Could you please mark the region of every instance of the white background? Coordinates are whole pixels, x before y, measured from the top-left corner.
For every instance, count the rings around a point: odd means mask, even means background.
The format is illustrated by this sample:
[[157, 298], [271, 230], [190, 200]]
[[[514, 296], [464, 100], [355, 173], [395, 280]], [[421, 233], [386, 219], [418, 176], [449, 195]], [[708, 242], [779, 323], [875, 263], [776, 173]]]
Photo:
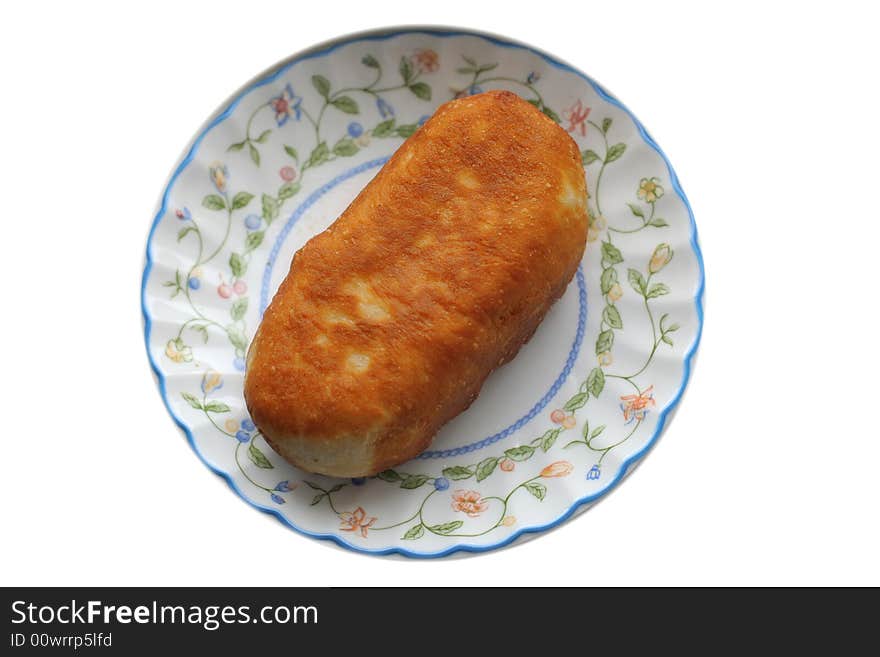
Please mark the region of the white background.
[[[2, 239], [3, 448], [0, 481], [0, 583], [7, 585], [389, 585], [880, 584], [880, 457], [877, 294], [880, 247], [880, 116], [876, 22], [859, 3], [713, 3], [631, 2], [575, 3], [401, 2], [153, 2], [145, 3], [20, 3], [0, 8]], [[244, 503], [199, 462], [163, 408], [144, 353], [139, 297], [145, 238], [165, 178], [192, 134], [226, 97], [261, 70], [304, 47], [351, 31], [402, 23], [447, 24], [486, 29], [534, 44], [582, 68], [609, 88], [640, 117], [671, 159], [693, 204], [707, 267], [706, 323], [698, 363], [682, 406], [657, 447], [620, 489], [575, 521], [527, 543], [474, 558], [419, 561], [363, 556], [297, 535]]]

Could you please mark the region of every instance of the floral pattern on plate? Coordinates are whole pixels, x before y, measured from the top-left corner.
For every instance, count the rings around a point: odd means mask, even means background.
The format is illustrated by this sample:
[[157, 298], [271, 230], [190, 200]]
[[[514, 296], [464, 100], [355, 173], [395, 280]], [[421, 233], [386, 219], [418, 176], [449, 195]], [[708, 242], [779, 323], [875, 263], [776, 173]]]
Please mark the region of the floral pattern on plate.
[[[245, 498], [303, 532], [368, 552], [431, 556], [498, 547], [525, 533], [550, 527], [608, 490], [656, 439], [685, 385], [701, 325], [702, 266], [689, 209], [668, 163], [632, 115], [596, 84], [569, 67], [525, 47], [476, 34], [415, 30], [346, 38], [321, 51], [291, 59], [244, 90], [201, 131], [165, 191], [149, 240], [143, 292], [147, 347], [167, 405], [201, 457]], [[366, 179], [443, 102], [498, 87], [514, 90], [569, 132], [579, 145], [588, 176], [590, 226], [584, 264], [589, 306], [585, 346], [572, 351], [573, 364], [547, 408], [531, 415], [497, 440], [470, 443], [469, 421], [496, 427], [506, 423], [505, 403], [477, 403], [436, 438], [435, 447], [465, 447], [437, 451], [368, 479], [338, 480], [300, 472], [273, 454], [248, 416], [241, 393], [246, 351], [261, 312], [252, 292], [273, 282], [273, 264], [336, 217], [327, 204], [345, 205]], [[502, 402], [539, 386], [531, 377], [498, 372], [489, 382]], [[526, 356], [541, 364], [550, 343], [564, 341], [562, 319], [547, 319], [538, 332], [547, 336]]]

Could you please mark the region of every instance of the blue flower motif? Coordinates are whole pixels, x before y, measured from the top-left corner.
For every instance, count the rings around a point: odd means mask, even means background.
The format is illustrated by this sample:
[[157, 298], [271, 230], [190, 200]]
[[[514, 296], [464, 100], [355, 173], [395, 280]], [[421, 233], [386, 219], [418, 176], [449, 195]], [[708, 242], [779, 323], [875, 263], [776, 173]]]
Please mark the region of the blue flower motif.
[[434, 486], [436, 490], [441, 491], [446, 490], [450, 487], [450, 483], [448, 479], [444, 477], [439, 477], [434, 480]]
[[250, 439], [250, 434], [245, 431], [239, 431], [234, 435], [239, 442], [244, 443], [248, 442]]
[[601, 473], [600, 469], [598, 465], [593, 465], [591, 469], [587, 472], [586, 479], [589, 480], [599, 480]]
[[195, 290], [199, 290], [201, 282], [199, 278], [195, 277], [190, 277], [188, 281], [188, 285], [190, 289]]
[[186, 207], [182, 208], [175, 209], [175, 214], [178, 219], [182, 221], [188, 221], [192, 218], [190, 210]]
[[526, 80], [528, 84], [533, 84], [539, 80], [541, 76], [538, 72], [533, 71], [528, 74], [528, 75]]
[[422, 115], [418, 121], [418, 125], [421, 126], [425, 124], [430, 118], [430, 115]]
[[382, 118], [386, 118], [391, 117], [395, 115], [395, 111], [393, 107], [386, 101], [383, 98], [379, 97], [376, 102], [377, 107], [380, 114]]
[[295, 94], [290, 84], [287, 84], [280, 95], [271, 99], [269, 103], [275, 112], [275, 117], [277, 125], [281, 127], [292, 117], [298, 122], [301, 118], [301, 104], [303, 99]]
[[363, 126], [358, 122], [352, 122], [348, 124], [347, 130], [348, 134], [353, 138], [359, 137], [364, 133]]
[[468, 95], [473, 95], [481, 93], [484, 91], [480, 86], [476, 85], [472, 85], [468, 90]]
[[234, 367], [239, 371], [244, 371], [246, 363], [244, 357], [236, 357], [233, 362]]
[[286, 492], [290, 492], [291, 488], [290, 487], [289, 481], [282, 481], [277, 484], [274, 489], [275, 491]]
[[272, 501], [280, 505], [285, 503], [285, 499], [275, 493], [272, 493], [270, 496]]
[[254, 214], [250, 214], [245, 217], [244, 223], [248, 231], [254, 231], [259, 229], [261, 225], [262, 219], [260, 215]]
[[363, 486], [366, 480], [364, 477], [353, 477], [355, 478], [351, 478], [351, 483], [355, 486]]
[[250, 432], [255, 430], [255, 425], [250, 418], [245, 418], [240, 422], [241, 429]]

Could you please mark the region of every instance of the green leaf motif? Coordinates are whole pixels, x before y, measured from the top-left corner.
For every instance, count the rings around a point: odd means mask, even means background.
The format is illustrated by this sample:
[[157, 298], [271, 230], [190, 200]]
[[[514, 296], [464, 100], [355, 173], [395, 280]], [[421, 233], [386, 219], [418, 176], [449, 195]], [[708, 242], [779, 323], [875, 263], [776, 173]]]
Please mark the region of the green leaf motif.
[[401, 76], [404, 84], [408, 84], [412, 76], [413, 71], [412, 69], [412, 65], [409, 58], [405, 56], [403, 56], [400, 61], [399, 70]]
[[605, 163], [607, 164], [615, 161], [619, 159], [624, 153], [626, 149], [626, 143], [617, 143], [610, 147], [606, 154]]
[[379, 69], [380, 65], [377, 59], [371, 54], [367, 54], [361, 59], [361, 63], [365, 66], [370, 68]]
[[442, 473], [444, 477], [457, 481], [467, 479], [473, 476], [473, 472], [470, 468], [462, 466], [454, 466], [452, 467], [448, 467], [443, 469]]
[[431, 87], [427, 84], [423, 82], [416, 82], [409, 86], [410, 91], [415, 95], [422, 100], [428, 101], [431, 100], [432, 94]]
[[551, 429], [547, 431], [542, 435], [540, 444], [542, 451], [546, 453], [555, 443], [561, 431], [560, 427], [555, 429]]
[[309, 159], [306, 163], [305, 167], [308, 168], [317, 166], [327, 161], [329, 154], [329, 149], [326, 142], [321, 141], [313, 150], [310, 155]]
[[642, 295], [646, 294], [645, 293], [646, 282], [641, 273], [634, 269], [630, 268], [628, 271], [628, 280], [635, 291]]
[[204, 406], [204, 410], [209, 412], [218, 413], [225, 413], [231, 411], [230, 407], [226, 404], [221, 402], [215, 401], [211, 401]]
[[320, 95], [326, 99], [328, 97], [330, 90], [330, 82], [324, 76], [318, 75], [313, 75], [311, 79], [313, 85]]
[[343, 483], [340, 483], [335, 485], [328, 490], [328, 494], [333, 494], [331, 493], [337, 492], [342, 489], [347, 485]]
[[234, 210], [241, 209], [247, 206], [252, 199], [254, 195], [247, 192], [243, 191], [238, 193], [233, 197], [232, 204], [232, 209]]
[[407, 489], [414, 489], [418, 488], [424, 484], [430, 477], [426, 475], [408, 475], [402, 482], [400, 485], [400, 488]]
[[667, 335], [665, 334], [660, 337], [662, 341], [670, 346], [674, 346], [672, 339]]
[[291, 157], [299, 164], [299, 160], [298, 151], [294, 147], [289, 145], [285, 145], [284, 148], [285, 152]]
[[591, 432], [591, 433], [589, 437], [590, 440], [592, 440], [599, 436], [605, 429], [607, 425], [601, 425], [597, 427]]
[[602, 122], [602, 132], [606, 134], [610, 128], [612, 124], [612, 119], [610, 118], [605, 118]]
[[391, 118], [379, 123], [372, 131], [372, 136], [378, 138], [385, 138], [393, 135], [393, 130], [395, 123], [395, 119]]
[[391, 469], [387, 469], [375, 475], [380, 479], [387, 482], [396, 482], [401, 480], [403, 478], [395, 470]]
[[614, 334], [612, 330], [605, 330], [599, 334], [596, 343], [596, 355], [609, 351], [612, 348], [614, 340]]
[[602, 317], [606, 324], [615, 329], [622, 329], [623, 327], [622, 319], [616, 306], [609, 304], [604, 307]]
[[260, 155], [258, 150], [253, 144], [249, 143], [248, 145], [249, 149], [249, 154], [251, 159], [255, 165], [260, 166]]
[[278, 191], [278, 200], [283, 201], [292, 197], [300, 191], [301, 187], [300, 182], [290, 182], [282, 184]]
[[331, 104], [337, 109], [348, 114], [359, 114], [359, 107], [355, 100], [348, 96], [340, 96], [331, 101]]
[[653, 284], [646, 294], [646, 298], [650, 299], [653, 298], [668, 294], [670, 290], [667, 285], [661, 283]]
[[207, 343], [209, 338], [208, 333], [207, 326], [203, 324], [202, 325], [196, 324], [190, 326], [191, 330], [198, 332], [202, 335], [204, 343]]
[[310, 504], [310, 506], [314, 506], [321, 502], [322, 500], [325, 496], [325, 494], [321, 493], [322, 494], [315, 495]]
[[580, 392], [570, 398], [563, 407], [563, 410], [570, 412], [580, 409], [587, 403], [589, 394], [586, 392]]
[[304, 479], [304, 483], [314, 490], [323, 491], [321, 492], [326, 492], [322, 487], [314, 483]]
[[256, 446], [253, 442], [251, 442], [248, 451], [248, 455], [251, 461], [258, 467], [262, 469], [273, 469], [274, 467], [264, 454]]
[[533, 455], [535, 451], [535, 448], [527, 445], [523, 445], [518, 447], [510, 448], [504, 452], [505, 456], [515, 461], [524, 461], [530, 459]]
[[421, 523], [409, 529], [403, 536], [403, 540], [414, 540], [418, 539], [422, 537], [424, 533], [424, 528]]
[[524, 488], [540, 501], [543, 501], [546, 495], [547, 489], [545, 485], [539, 482], [530, 482], [526, 484], [525, 483]]
[[644, 219], [644, 214], [641, 208], [637, 205], [633, 203], [629, 203], [627, 204], [631, 211], [633, 215]]
[[225, 200], [220, 196], [215, 194], [211, 194], [204, 197], [202, 204], [205, 208], [217, 211], [226, 209], [226, 205]]
[[602, 255], [611, 265], [623, 262], [623, 257], [619, 249], [610, 242], [602, 242]]
[[248, 347], [247, 339], [242, 331], [234, 325], [226, 327], [228, 339], [235, 348], [240, 350], [244, 350]]
[[182, 392], [181, 395], [187, 402], [190, 406], [198, 410], [202, 410], [202, 406], [200, 402], [195, 396], [191, 394], [186, 392]]
[[435, 525], [429, 528], [432, 532], [443, 535], [448, 535], [458, 529], [464, 524], [463, 521], [457, 520], [451, 522]]
[[249, 234], [248, 235], [245, 241], [246, 251], [252, 251], [260, 246], [264, 238], [264, 231], [256, 231]]
[[597, 367], [592, 369], [587, 379], [587, 388], [592, 395], [596, 398], [598, 398], [604, 388], [605, 382], [605, 377], [604, 372], [601, 368]]
[[655, 227], [665, 227], [669, 225], [666, 220], [662, 218], [657, 217], [648, 222], [648, 225]]
[[280, 209], [277, 200], [269, 195], [264, 193], [261, 198], [261, 209], [263, 218], [269, 223], [270, 223], [277, 218]]
[[409, 137], [415, 133], [418, 127], [416, 124], [405, 124], [397, 127], [395, 131], [398, 136], [405, 138]]
[[227, 152], [236, 152], [241, 150], [244, 146], [246, 142], [247, 141], [241, 141], [243, 142], [234, 143], [230, 145], [227, 149]]
[[493, 473], [498, 463], [499, 459], [498, 457], [488, 457], [480, 462], [477, 466], [476, 471], [476, 481], [481, 481], [485, 479]]
[[230, 254], [229, 263], [230, 269], [234, 277], [239, 278], [243, 276], [246, 271], [247, 264], [240, 254], [234, 252]]
[[271, 129], [266, 129], [257, 137], [256, 141], [259, 143], [265, 143], [271, 133]]
[[190, 226], [186, 226], [179, 231], [177, 237], [177, 241], [180, 242], [185, 236], [191, 232], [197, 232], [197, 228], [192, 225], [188, 225]]
[[245, 316], [248, 306], [248, 297], [243, 297], [236, 300], [231, 306], [230, 313], [233, 320], [240, 320]]
[[355, 155], [359, 150], [359, 148], [351, 138], [345, 137], [336, 143], [333, 148], [333, 153], [339, 156], [348, 157]]
[[587, 149], [582, 152], [582, 161], [585, 166], [590, 164], [600, 159], [597, 153], [591, 149]]
[[618, 281], [618, 276], [617, 271], [613, 268], [610, 267], [603, 270], [600, 279], [601, 291], [603, 295], [607, 294]]
[[557, 123], [561, 123], [561, 120], [558, 114], [553, 110], [545, 105], [542, 108], [543, 113], [553, 120], [553, 121]]

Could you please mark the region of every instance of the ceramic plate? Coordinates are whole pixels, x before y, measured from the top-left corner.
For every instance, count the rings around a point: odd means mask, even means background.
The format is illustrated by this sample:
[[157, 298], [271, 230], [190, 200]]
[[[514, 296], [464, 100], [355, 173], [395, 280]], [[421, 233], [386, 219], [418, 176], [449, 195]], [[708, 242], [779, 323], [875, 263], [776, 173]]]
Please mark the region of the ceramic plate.
[[[148, 239], [142, 296], [147, 351], [167, 407], [200, 458], [245, 500], [301, 533], [360, 551], [425, 557], [491, 549], [556, 525], [609, 491], [655, 442], [683, 392], [701, 330], [703, 274], [693, 217], [673, 170], [660, 149], [626, 107], [585, 74], [541, 51], [501, 38], [461, 30], [397, 29], [340, 38], [288, 59], [246, 85], [199, 130], [164, 188]], [[271, 450], [249, 419], [242, 395], [245, 353], [262, 314], [287, 271], [293, 254], [312, 236], [329, 226], [409, 135], [444, 101], [494, 88], [514, 90], [560, 124], [578, 142], [587, 174], [591, 223], [584, 261], [565, 294], [516, 358], [492, 374], [475, 404], [445, 427], [427, 452], [374, 478], [340, 480], [309, 474], [289, 466]]]

